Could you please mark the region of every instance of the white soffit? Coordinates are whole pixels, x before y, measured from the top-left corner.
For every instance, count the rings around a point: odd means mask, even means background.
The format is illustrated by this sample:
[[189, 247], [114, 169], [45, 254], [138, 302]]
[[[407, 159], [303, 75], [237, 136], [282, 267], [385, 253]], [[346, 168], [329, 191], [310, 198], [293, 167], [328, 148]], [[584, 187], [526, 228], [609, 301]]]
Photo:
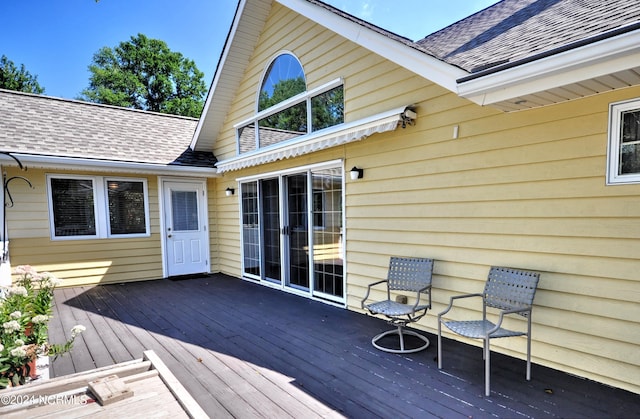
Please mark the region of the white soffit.
[[[566, 88], [570, 91], [575, 91], [574, 84], [580, 84], [581, 93], [575, 97], [587, 96], [606, 89], [588, 88], [589, 83], [580, 83], [591, 80], [593, 85], [608, 85], [599, 82], [599, 78], [605, 78], [637, 67], [640, 60], [640, 31], [634, 31], [624, 34], [509, 68], [468, 80], [459, 82], [459, 95], [481, 105], [514, 106], [510, 102], [523, 108], [536, 107], [534, 98], [528, 106], [526, 99], [548, 91], [547, 97], [554, 95], [559, 97], [554, 102], [562, 101], [562, 95], [558, 95], [559, 89]], [[538, 106], [546, 104], [542, 102]]]
[[228, 113], [231, 104], [243, 77], [250, 58], [271, 8], [271, 2], [260, 0], [240, 0], [237, 10], [212, 81], [202, 114], [191, 142], [191, 149], [196, 150], [211, 150]]
[[302, 155], [364, 139], [372, 134], [386, 132], [395, 130], [405, 117], [405, 112], [410, 106], [403, 107], [395, 109], [353, 122], [344, 124], [302, 136], [293, 140], [287, 141], [236, 157], [218, 162], [216, 166], [219, 173], [242, 169]]

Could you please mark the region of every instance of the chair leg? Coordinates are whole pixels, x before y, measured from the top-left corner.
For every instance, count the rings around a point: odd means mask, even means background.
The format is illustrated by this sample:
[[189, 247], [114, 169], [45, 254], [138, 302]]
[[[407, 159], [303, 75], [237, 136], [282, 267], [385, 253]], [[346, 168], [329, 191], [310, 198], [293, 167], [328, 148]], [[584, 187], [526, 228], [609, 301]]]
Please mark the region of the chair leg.
[[[403, 326], [398, 326], [396, 330], [390, 330], [379, 334], [372, 338], [371, 342], [374, 347], [382, 351], [393, 353], [412, 353], [421, 351], [427, 348], [430, 343], [428, 339], [424, 336], [418, 333], [411, 331], [405, 330]], [[400, 349], [395, 349], [382, 346], [376, 342], [386, 336], [394, 334], [392, 335], [398, 335], [400, 345]], [[423, 341], [422, 345], [416, 348], [410, 349], [405, 349], [404, 335], [409, 335], [414, 336], [418, 338]]]
[[442, 370], [442, 339], [441, 335], [442, 331], [441, 332], [442, 327], [440, 317], [438, 320], [438, 341], [437, 356], [438, 368]]
[[405, 352], [404, 337], [402, 329], [402, 326], [398, 326], [397, 329], [397, 333], [399, 337], [400, 349], [401, 352]]
[[484, 339], [484, 345], [485, 367], [485, 396], [489, 397], [490, 395], [490, 340], [488, 337]]
[[527, 355], [526, 378], [529, 382], [530, 381], [531, 377], [531, 316], [528, 316], [528, 323], [527, 344]]

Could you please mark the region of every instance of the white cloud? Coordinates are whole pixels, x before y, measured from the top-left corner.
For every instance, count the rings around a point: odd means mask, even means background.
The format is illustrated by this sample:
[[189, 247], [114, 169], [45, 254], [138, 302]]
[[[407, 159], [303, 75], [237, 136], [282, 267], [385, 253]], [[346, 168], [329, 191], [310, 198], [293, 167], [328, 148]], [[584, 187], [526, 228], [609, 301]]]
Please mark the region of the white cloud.
[[375, 5], [374, 3], [373, 5], [371, 1], [363, 1], [360, 5], [360, 11], [356, 14], [365, 20], [369, 20], [373, 16], [375, 9]]

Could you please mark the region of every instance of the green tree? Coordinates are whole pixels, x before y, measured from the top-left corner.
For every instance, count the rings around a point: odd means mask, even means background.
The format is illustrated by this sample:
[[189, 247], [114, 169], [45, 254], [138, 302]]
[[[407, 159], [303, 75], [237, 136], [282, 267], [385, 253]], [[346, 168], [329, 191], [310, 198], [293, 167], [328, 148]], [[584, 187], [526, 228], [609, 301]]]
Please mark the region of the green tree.
[[[333, 126], [344, 122], [344, 99], [343, 88], [340, 86], [311, 98], [312, 127], [314, 131]], [[306, 103], [302, 102], [267, 117], [259, 121], [260, 126], [278, 129], [286, 131], [307, 132], [307, 110]], [[264, 110], [294, 96], [299, 93], [305, 91], [306, 87], [304, 79], [300, 77], [280, 81], [274, 84], [271, 96], [264, 90], [260, 92], [259, 101], [259, 109]]]
[[194, 62], [186, 58], [180, 53], [171, 51], [164, 41], [149, 38], [141, 33], [126, 42], [121, 42], [116, 48], [102, 47], [93, 57], [93, 63], [89, 67], [91, 74], [89, 87], [81, 92], [80, 99], [98, 103], [194, 117], [199, 117], [203, 107], [206, 90], [206, 86], [203, 79], [204, 75], [196, 66]]
[[[306, 104], [302, 103], [284, 110], [276, 114], [270, 116], [260, 121], [260, 125], [283, 130], [301, 132], [306, 132], [307, 128], [306, 108]], [[266, 109], [300, 93], [305, 91], [306, 87], [305, 82], [303, 78], [290, 79], [282, 80], [274, 85], [273, 92], [270, 97], [266, 91], [260, 91], [259, 102], [259, 109]]]
[[0, 88], [17, 91], [39, 94], [44, 93], [45, 89], [40, 86], [35, 75], [31, 75], [25, 68], [26, 67], [22, 63], [18, 69], [15, 64], [4, 55], [0, 59]]

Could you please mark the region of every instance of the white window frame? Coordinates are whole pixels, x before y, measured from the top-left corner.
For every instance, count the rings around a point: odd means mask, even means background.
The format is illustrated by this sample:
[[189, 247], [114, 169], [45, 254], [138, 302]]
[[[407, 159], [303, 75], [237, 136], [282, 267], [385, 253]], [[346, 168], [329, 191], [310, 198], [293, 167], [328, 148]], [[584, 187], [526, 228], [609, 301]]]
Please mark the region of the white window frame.
[[[341, 78], [337, 78], [316, 88], [298, 94], [288, 99], [262, 111], [257, 113], [253, 116], [235, 124], [234, 127], [236, 135], [236, 155], [243, 155], [265, 149], [259, 146], [259, 121], [267, 117], [302, 103], [306, 103], [307, 109], [307, 132], [296, 139], [304, 138], [313, 133], [311, 109], [311, 99], [330, 90], [344, 85], [344, 80]], [[240, 153], [240, 140], [239, 129], [247, 126], [251, 124], [254, 125], [254, 133], [256, 144], [255, 150], [243, 153]]]
[[620, 153], [621, 139], [621, 117], [623, 112], [636, 110], [640, 111], [640, 99], [636, 99], [626, 101], [611, 103], [609, 109], [609, 136], [607, 158], [607, 185], [640, 183], [640, 173], [628, 174], [619, 174]]
[[[56, 174], [46, 174], [50, 232], [51, 240], [58, 241], [115, 238], [137, 238], [150, 236], [149, 203], [148, 184], [146, 178], [138, 178], [103, 176]], [[53, 211], [53, 196], [52, 192], [51, 179], [67, 179], [88, 180], [92, 181], [93, 186], [94, 204], [94, 211], [96, 230], [96, 235], [58, 236], [55, 235], [55, 221]], [[144, 200], [145, 224], [145, 233], [123, 234], [111, 234], [110, 230], [108, 192], [108, 181], [140, 182], [143, 186]]]
[[[241, 274], [243, 279], [258, 280], [260, 284], [266, 286], [314, 300], [344, 308], [348, 300], [347, 282], [347, 273], [346, 244], [342, 248], [344, 297], [340, 298], [330, 295], [313, 291], [313, 281], [309, 285], [309, 291], [300, 291], [286, 285], [283, 277], [282, 284], [275, 284], [261, 279], [261, 275], [245, 274], [244, 257], [244, 249], [243, 218], [242, 205], [238, 211], [240, 231]], [[273, 178], [280, 178], [284, 176], [304, 172], [310, 174], [314, 171], [319, 171], [325, 169], [342, 168], [342, 214], [343, 240], [346, 239], [346, 173], [343, 159], [337, 159], [329, 161], [293, 167], [285, 169], [237, 178], [239, 195], [241, 200], [243, 183], [252, 182]], [[313, 222], [312, 211], [310, 214], [309, 241], [308, 245], [309, 249], [313, 249], [313, 236], [312, 231], [319, 231], [312, 226]], [[309, 194], [306, 208], [311, 208], [313, 198]], [[309, 263], [313, 264], [313, 253], [309, 252]], [[259, 258], [262, 267], [262, 253]], [[281, 259], [284, 263], [285, 259], [284, 254]], [[281, 212], [281, 218], [285, 214]]]

